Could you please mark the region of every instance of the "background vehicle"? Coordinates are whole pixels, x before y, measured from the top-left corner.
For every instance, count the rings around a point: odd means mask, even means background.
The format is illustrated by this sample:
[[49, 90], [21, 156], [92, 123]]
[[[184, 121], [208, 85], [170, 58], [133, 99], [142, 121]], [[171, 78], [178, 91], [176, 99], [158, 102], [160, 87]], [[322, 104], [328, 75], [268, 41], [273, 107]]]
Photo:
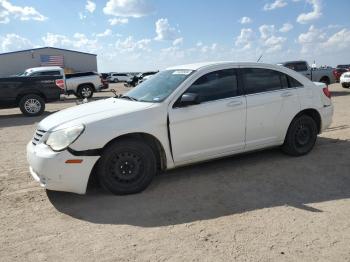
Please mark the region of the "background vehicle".
[[333, 72], [336, 79], [336, 82], [339, 82], [340, 80], [341, 75], [346, 72], [350, 71], [350, 65], [337, 65], [336, 69]]
[[312, 81], [318, 82], [322, 82], [328, 85], [334, 83], [335, 81], [335, 77], [333, 73], [333, 69], [329, 67], [323, 68], [314, 68], [310, 67], [308, 63], [305, 61], [290, 61], [281, 63], [278, 64], [289, 68], [295, 71], [300, 73]]
[[92, 97], [94, 92], [100, 91], [104, 84], [99, 74], [94, 72], [88, 72], [69, 74], [65, 74], [63, 69], [61, 67], [57, 67], [51, 66], [53, 67], [40, 67], [27, 69], [21, 76], [31, 77], [38, 76], [51, 76], [55, 75], [62, 76], [65, 82], [65, 91], [68, 95], [73, 94], [80, 98], [88, 98]]
[[301, 156], [311, 151], [319, 134], [332, 123], [333, 108], [328, 87], [323, 83], [315, 84], [300, 74], [285, 67], [258, 63], [215, 63], [211, 62], [173, 67], [160, 72], [124, 95], [76, 106], [51, 115], [39, 123], [37, 132], [27, 146], [27, 156], [32, 176], [43, 186], [52, 190], [66, 191], [85, 194], [90, 172], [95, 169], [102, 186], [115, 194], [127, 194], [140, 192], [148, 186], [157, 172], [163, 170], [244, 152], [275, 146], [280, 146], [285, 153], [295, 156]]
[[65, 86], [63, 77], [59, 75], [54, 75], [50, 76], [19, 77], [0, 78], [0, 108], [19, 107], [23, 114], [30, 116], [37, 116], [43, 113], [45, 109], [45, 103], [59, 100], [62, 93], [63, 95]]
[[110, 73], [112, 74], [108, 77], [108, 81], [111, 82], [115, 83], [120, 82], [127, 82], [131, 80], [132, 76], [128, 74], [124, 73]]
[[350, 72], [346, 72], [342, 74], [340, 78], [340, 82], [343, 88], [350, 88]]
[[138, 79], [138, 82], [139, 84], [143, 82], [143, 79], [144, 77], [153, 75], [159, 72], [160, 71], [151, 71], [147, 72], [144, 72], [137, 75]]

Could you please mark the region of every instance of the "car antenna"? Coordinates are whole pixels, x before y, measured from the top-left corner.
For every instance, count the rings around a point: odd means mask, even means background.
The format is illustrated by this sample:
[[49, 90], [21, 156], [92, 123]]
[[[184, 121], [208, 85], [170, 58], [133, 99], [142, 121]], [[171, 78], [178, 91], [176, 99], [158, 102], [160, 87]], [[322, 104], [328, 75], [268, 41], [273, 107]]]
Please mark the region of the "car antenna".
[[257, 63], [260, 61], [263, 56], [263, 54], [260, 54], [262, 55], [258, 58]]

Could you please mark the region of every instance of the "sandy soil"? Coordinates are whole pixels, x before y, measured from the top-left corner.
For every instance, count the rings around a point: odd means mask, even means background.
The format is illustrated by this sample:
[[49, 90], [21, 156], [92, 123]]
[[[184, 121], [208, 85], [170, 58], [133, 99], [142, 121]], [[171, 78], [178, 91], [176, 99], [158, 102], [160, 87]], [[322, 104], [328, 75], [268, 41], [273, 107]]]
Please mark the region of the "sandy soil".
[[[0, 110], [0, 261], [234, 261], [350, 261], [350, 90], [343, 89], [338, 85], [332, 85], [335, 113], [333, 125], [321, 135], [314, 150], [307, 156], [296, 158], [286, 156], [276, 149], [233, 157], [175, 170], [159, 176], [144, 193], [130, 196], [113, 196], [94, 186], [90, 187], [88, 194], [83, 196], [67, 193], [47, 192], [39, 187], [30, 176], [25, 157], [25, 145], [31, 139], [37, 123], [44, 117], [30, 118], [23, 117], [18, 109]], [[74, 99], [70, 97], [67, 101], [47, 104], [47, 115], [57, 110], [75, 105]], [[103, 92], [98, 97], [112, 96], [110, 92]]]

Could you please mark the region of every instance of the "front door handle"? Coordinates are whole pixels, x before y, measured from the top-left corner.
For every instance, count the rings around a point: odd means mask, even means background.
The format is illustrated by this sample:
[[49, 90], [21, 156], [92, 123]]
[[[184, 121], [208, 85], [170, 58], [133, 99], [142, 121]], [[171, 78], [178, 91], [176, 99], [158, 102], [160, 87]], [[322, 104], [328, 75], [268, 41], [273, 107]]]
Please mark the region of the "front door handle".
[[281, 95], [281, 97], [288, 97], [293, 96], [293, 93], [288, 91], [287, 92], [283, 92]]
[[244, 103], [241, 101], [232, 101], [228, 103], [227, 106], [232, 107], [234, 107], [242, 105]]

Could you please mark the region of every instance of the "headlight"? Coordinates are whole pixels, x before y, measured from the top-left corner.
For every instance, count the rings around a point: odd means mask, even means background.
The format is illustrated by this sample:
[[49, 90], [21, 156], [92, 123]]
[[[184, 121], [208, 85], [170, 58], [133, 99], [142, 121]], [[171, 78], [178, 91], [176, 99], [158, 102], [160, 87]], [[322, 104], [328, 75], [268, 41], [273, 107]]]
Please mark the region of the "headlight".
[[77, 125], [79, 126], [70, 127], [63, 129], [55, 131], [49, 134], [47, 141], [46, 139], [46, 144], [51, 147], [54, 151], [61, 151], [65, 149], [70, 145], [81, 135], [84, 130], [84, 125]]

